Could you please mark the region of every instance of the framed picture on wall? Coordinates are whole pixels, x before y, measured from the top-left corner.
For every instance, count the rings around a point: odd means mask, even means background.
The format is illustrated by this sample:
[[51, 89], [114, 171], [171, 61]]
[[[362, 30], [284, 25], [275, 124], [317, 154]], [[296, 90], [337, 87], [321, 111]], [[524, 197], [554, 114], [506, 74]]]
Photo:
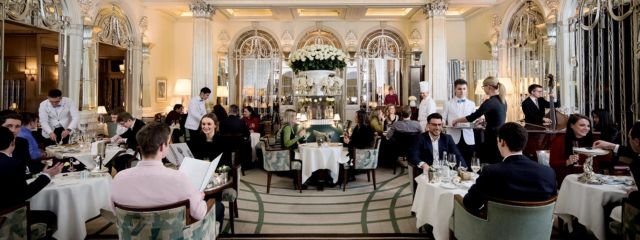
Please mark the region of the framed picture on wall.
[[167, 80], [165, 79], [156, 79], [156, 101], [163, 102], [167, 100]]

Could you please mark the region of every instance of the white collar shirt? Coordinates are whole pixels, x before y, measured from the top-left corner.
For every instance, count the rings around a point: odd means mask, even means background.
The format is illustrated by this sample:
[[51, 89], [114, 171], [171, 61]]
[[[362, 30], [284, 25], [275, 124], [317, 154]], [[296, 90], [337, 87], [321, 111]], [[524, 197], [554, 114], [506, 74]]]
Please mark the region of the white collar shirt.
[[57, 128], [61, 127], [67, 129], [73, 130], [76, 129], [79, 121], [79, 112], [76, 106], [70, 99], [66, 97], [62, 97], [58, 106], [54, 108], [48, 99], [41, 102], [38, 109], [39, 113], [39, 117], [42, 129], [42, 136], [49, 139], [49, 134], [53, 132]]
[[428, 134], [431, 140], [432, 146], [432, 152], [433, 160], [439, 159], [439, 145], [438, 143], [440, 136], [435, 137], [430, 134], [432, 133], [430, 133]]
[[207, 112], [205, 104], [205, 100], [203, 100], [200, 96], [196, 96], [191, 99], [189, 105], [187, 118], [185, 124], [185, 128], [188, 129], [193, 130], [197, 130], [201, 119]]
[[453, 98], [446, 102], [444, 107], [443, 116], [444, 120], [450, 128], [447, 129], [447, 134], [451, 135], [455, 143], [458, 144], [461, 138], [464, 138], [465, 143], [469, 145], [475, 145], [475, 141], [473, 131], [473, 129], [460, 129], [452, 128], [451, 122], [455, 119], [465, 117], [470, 114], [474, 112], [476, 107], [474, 102], [468, 99], [464, 98], [453, 97]]

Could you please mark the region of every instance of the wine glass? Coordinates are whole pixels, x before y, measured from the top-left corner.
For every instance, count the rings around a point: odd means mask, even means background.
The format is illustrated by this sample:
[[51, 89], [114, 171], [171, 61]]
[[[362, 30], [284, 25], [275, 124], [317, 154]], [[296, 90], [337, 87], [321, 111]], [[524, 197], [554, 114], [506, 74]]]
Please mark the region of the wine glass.
[[472, 157], [471, 167], [472, 171], [477, 174], [481, 167], [480, 166], [480, 162], [478, 158], [474, 157], [473, 159]]
[[454, 170], [454, 169], [457, 164], [457, 163], [455, 155], [451, 154], [453, 155], [448, 156], [447, 161], [448, 166], [452, 169], [450, 170]]
[[[579, 141], [575, 140], [573, 142], [573, 155], [578, 155], [578, 153], [574, 150], [580, 146], [580, 145]], [[577, 161], [573, 163], [573, 166], [579, 167], [580, 166], [578, 161]]]

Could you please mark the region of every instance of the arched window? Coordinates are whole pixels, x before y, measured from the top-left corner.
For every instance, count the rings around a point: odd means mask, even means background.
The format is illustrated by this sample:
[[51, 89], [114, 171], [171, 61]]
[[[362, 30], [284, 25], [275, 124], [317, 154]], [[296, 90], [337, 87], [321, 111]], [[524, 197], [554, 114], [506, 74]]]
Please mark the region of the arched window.
[[332, 33], [326, 30], [318, 29], [318, 30], [307, 32], [301, 39], [298, 43], [297, 49], [299, 49], [309, 45], [318, 44], [330, 45], [339, 49], [342, 49], [342, 45], [339, 39]]
[[384, 96], [389, 93], [389, 86], [396, 90], [400, 90], [401, 76], [401, 71], [404, 66], [404, 57], [405, 45], [400, 35], [392, 31], [382, 28], [368, 34], [364, 39], [360, 47], [361, 63], [363, 71], [361, 85], [360, 89], [361, 103], [375, 102], [379, 105], [383, 104]]
[[257, 109], [262, 113], [273, 106], [273, 100], [272, 96], [278, 96], [278, 81], [281, 64], [279, 48], [275, 38], [265, 31], [255, 29], [246, 32], [241, 35], [236, 42], [235, 47], [235, 57], [237, 69], [237, 81], [239, 101], [244, 106], [251, 106]]

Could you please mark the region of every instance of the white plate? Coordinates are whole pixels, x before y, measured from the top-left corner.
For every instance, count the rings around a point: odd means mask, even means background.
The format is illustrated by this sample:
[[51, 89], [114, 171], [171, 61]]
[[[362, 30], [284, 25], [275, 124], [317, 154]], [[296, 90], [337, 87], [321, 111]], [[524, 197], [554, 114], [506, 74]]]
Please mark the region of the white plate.
[[595, 148], [590, 148], [580, 147], [578, 148], [573, 148], [574, 151], [580, 154], [582, 154], [592, 156], [596, 156], [605, 155], [609, 153], [609, 151], [601, 149]]

